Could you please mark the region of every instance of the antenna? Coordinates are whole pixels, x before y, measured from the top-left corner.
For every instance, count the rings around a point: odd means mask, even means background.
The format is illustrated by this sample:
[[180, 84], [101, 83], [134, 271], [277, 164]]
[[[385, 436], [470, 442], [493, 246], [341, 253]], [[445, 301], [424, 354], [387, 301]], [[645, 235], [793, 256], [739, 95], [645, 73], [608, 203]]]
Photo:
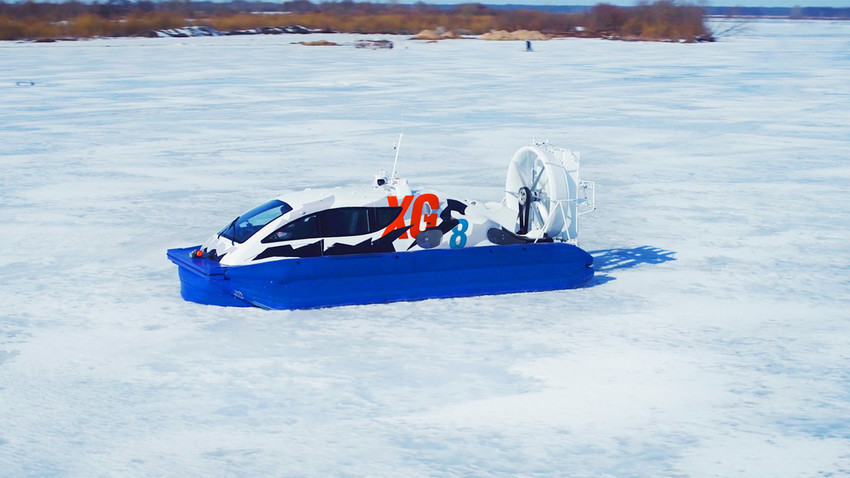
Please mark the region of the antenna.
[[396, 145], [395, 150], [396, 148], [396, 153], [394, 162], [391, 175], [390, 177], [390, 181], [394, 181], [396, 173], [396, 167], [399, 155], [402, 140], [403, 136], [403, 131], [399, 134], [399, 139], [397, 144]]

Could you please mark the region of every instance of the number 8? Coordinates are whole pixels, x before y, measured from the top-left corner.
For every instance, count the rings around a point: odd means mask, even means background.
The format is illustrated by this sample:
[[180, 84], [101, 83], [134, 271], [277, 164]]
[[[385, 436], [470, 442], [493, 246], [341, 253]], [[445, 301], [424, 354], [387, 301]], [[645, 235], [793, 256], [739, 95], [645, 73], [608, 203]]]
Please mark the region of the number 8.
[[467, 241], [467, 237], [465, 233], [468, 229], [469, 225], [467, 219], [458, 219], [459, 224], [451, 231], [453, 232], [450, 238], [450, 247], [454, 249], [461, 248], [465, 246]]

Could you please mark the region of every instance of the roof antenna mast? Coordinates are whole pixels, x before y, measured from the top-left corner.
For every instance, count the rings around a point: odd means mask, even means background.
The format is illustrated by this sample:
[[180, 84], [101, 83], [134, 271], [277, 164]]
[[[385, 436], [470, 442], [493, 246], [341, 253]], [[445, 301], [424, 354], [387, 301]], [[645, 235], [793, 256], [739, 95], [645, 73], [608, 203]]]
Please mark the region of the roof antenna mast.
[[396, 171], [397, 172], [396, 168], [402, 142], [403, 136], [404, 120], [404, 116], [402, 112], [402, 130], [399, 136], [398, 142], [395, 146], [396, 153], [391, 175], [389, 180], [395, 182]]
[[401, 133], [400, 133], [398, 141], [395, 147], [396, 151], [395, 159], [394, 162], [391, 175], [390, 177], [392, 181], [395, 179], [396, 171], [396, 167], [399, 155], [402, 140], [403, 136], [403, 132]]

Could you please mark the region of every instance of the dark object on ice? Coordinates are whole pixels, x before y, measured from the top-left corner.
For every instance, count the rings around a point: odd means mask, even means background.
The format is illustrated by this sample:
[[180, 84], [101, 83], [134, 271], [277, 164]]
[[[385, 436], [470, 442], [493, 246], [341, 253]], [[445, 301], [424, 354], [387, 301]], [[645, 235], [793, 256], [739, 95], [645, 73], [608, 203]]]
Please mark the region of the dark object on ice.
[[32, 81], [17, 81], [16, 84], [18, 86], [34, 86], [36, 82]]
[[376, 50], [379, 49], [393, 49], [393, 42], [388, 40], [360, 40], [355, 43], [355, 48]]
[[526, 52], [531, 52], [533, 51], [532, 47], [531, 42], [530, 40], [526, 40]]

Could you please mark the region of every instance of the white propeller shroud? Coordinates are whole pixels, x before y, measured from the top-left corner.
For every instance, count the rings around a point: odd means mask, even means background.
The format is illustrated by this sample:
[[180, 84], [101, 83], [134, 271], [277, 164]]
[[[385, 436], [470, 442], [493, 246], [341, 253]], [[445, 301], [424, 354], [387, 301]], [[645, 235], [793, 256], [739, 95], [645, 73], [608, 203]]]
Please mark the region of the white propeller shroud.
[[[587, 202], [587, 190], [593, 183], [582, 183], [579, 179], [579, 157], [578, 153], [544, 143], [537, 143], [520, 148], [513, 156], [507, 172], [504, 204], [519, 215], [521, 187], [529, 188], [531, 202], [527, 237], [536, 240], [546, 236], [573, 243], [577, 243], [578, 229], [578, 217], [583, 211], [579, 211], [579, 201]], [[582, 189], [583, 198], [578, 197]], [[593, 204], [585, 204], [593, 208]]]

